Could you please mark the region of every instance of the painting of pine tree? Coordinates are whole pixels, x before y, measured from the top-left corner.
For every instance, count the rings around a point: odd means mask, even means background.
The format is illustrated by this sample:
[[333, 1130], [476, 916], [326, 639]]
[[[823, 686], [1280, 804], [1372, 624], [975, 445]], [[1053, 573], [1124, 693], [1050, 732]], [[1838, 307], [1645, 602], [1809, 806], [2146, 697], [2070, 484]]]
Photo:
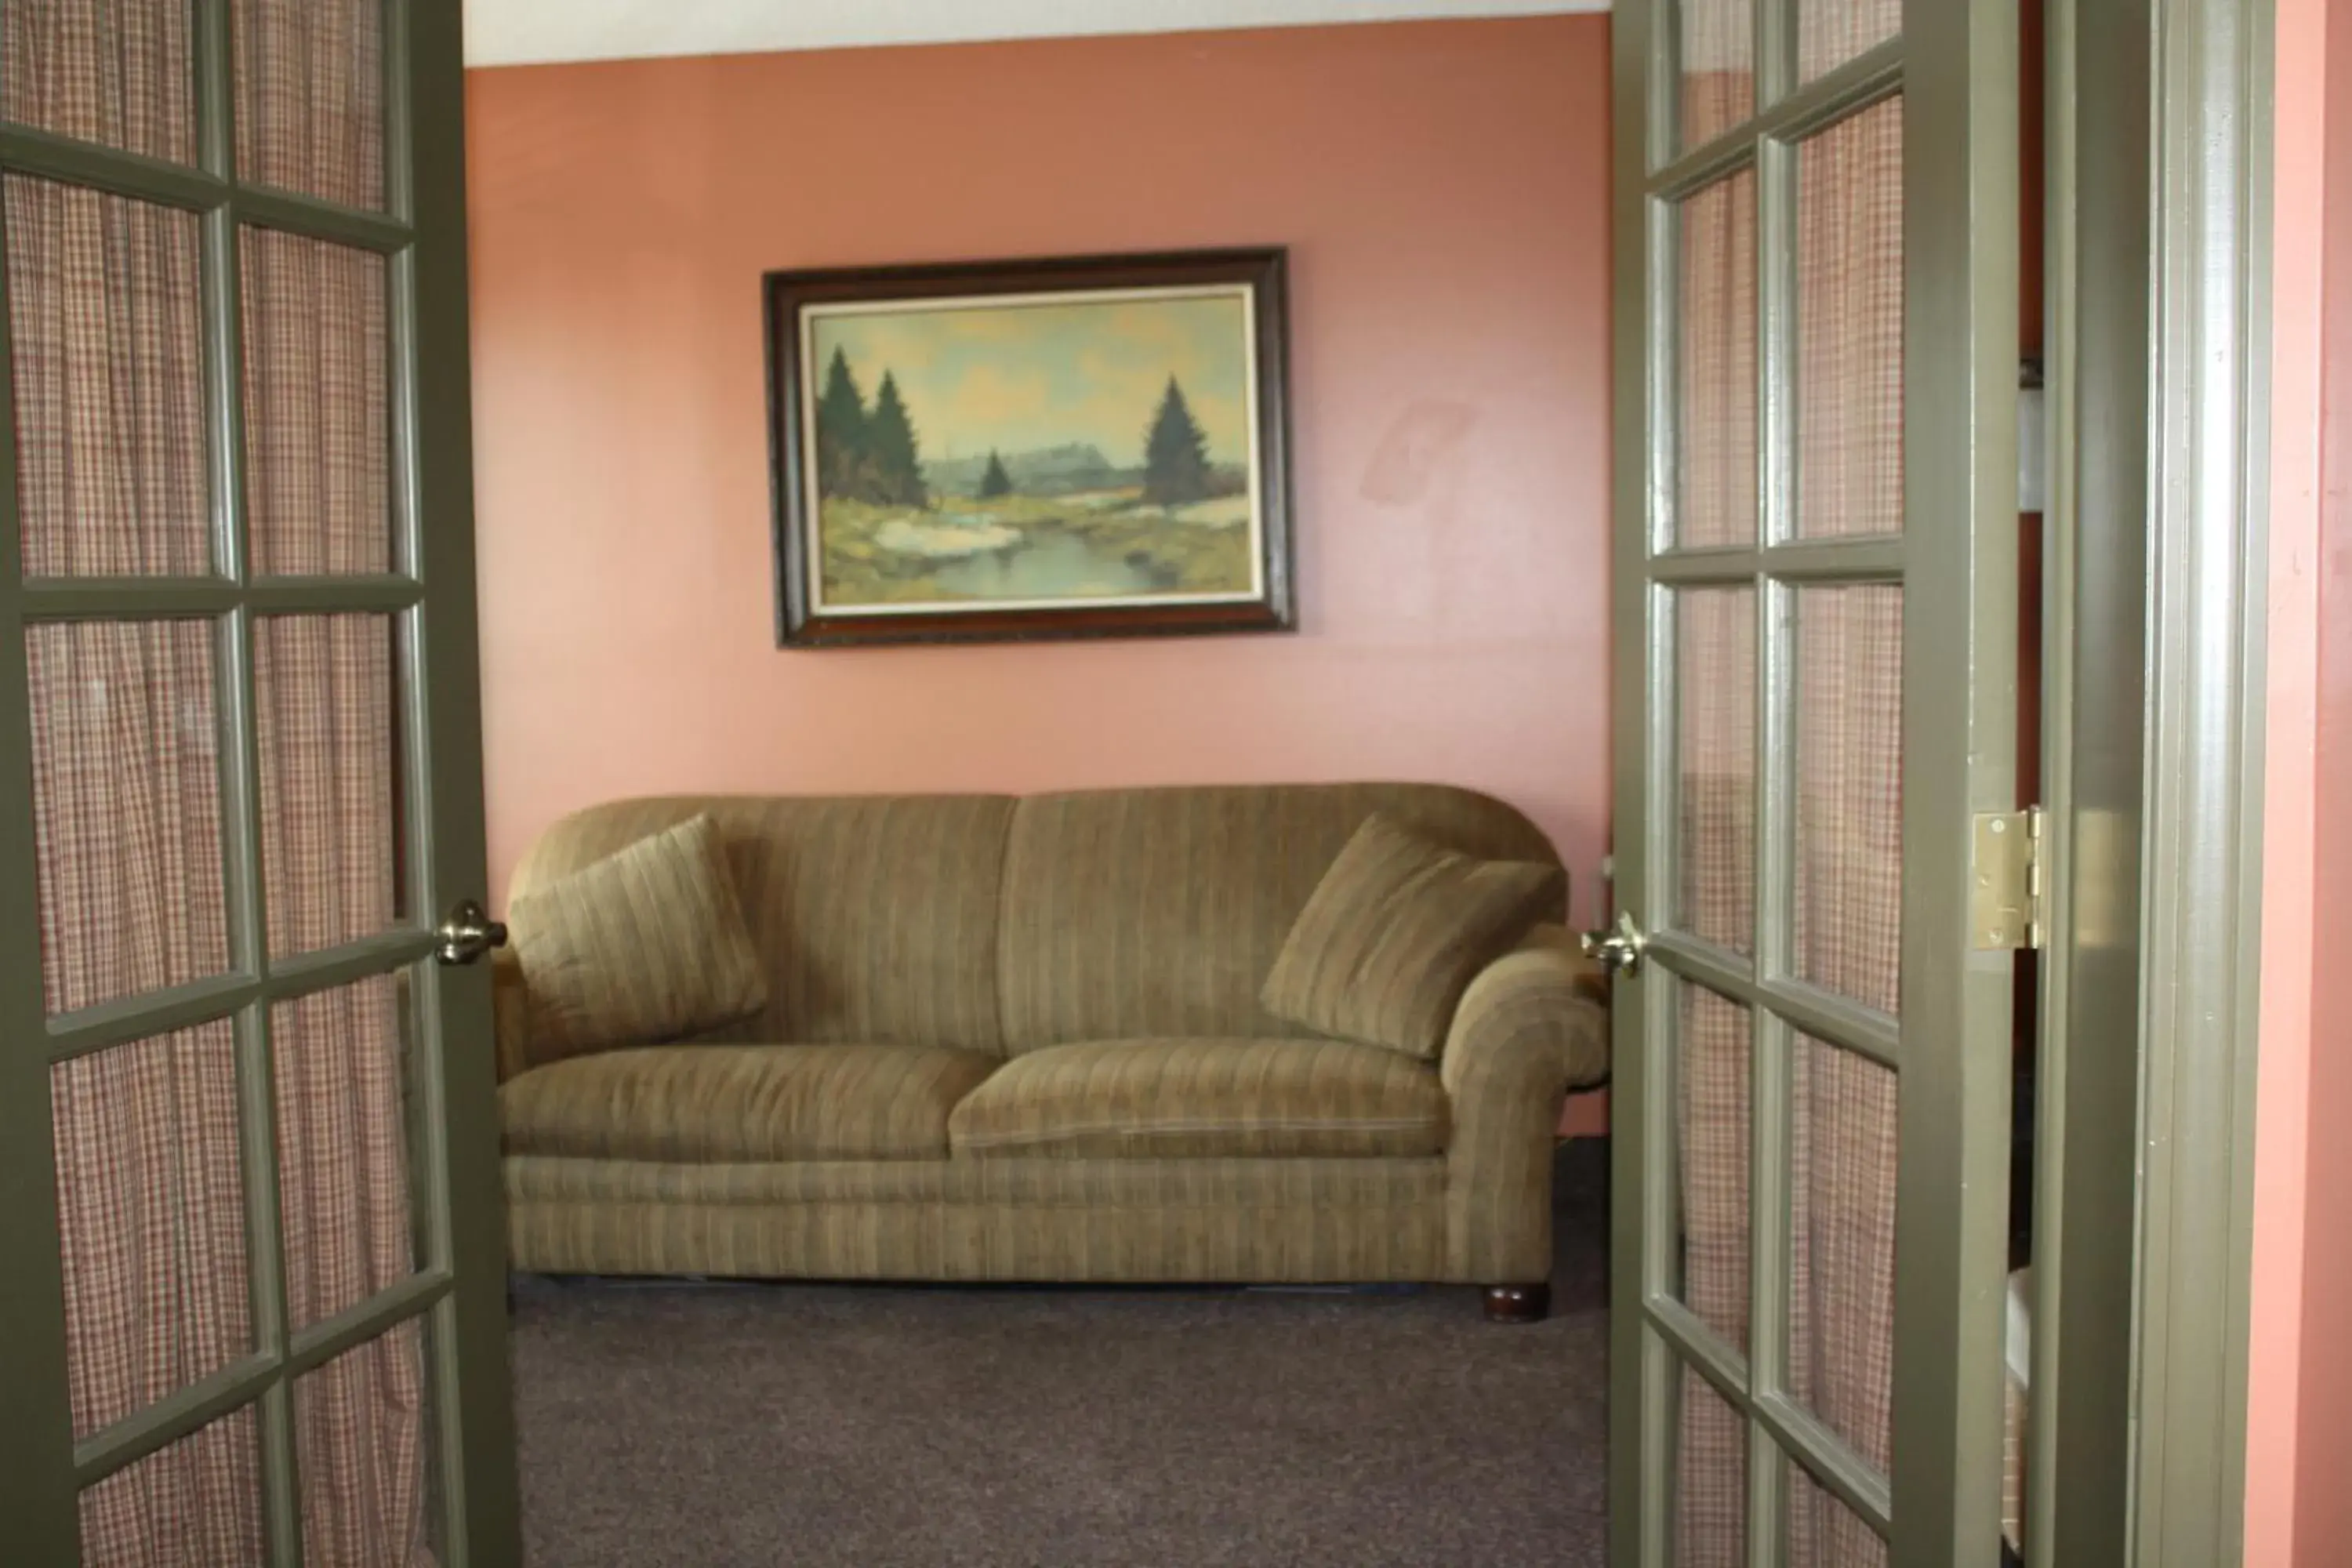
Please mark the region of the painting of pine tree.
[[[1265, 432], [1280, 426], [1265, 362], [1262, 312], [1279, 306], [1254, 279], [1210, 285], [957, 291], [946, 298], [889, 297], [878, 280], [870, 298], [784, 306], [796, 347], [785, 404], [802, 411], [787, 433], [793, 489], [780, 505], [780, 542], [793, 551], [803, 619], [832, 616], [926, 617], [997, 611], [1234, 607], [1233, 625], [1255, 626], [1287, 587], [1287, 489], [1269, 477]], [[836, 296], [844, 275], [774, 275], [770, 289], [823, 277]]]

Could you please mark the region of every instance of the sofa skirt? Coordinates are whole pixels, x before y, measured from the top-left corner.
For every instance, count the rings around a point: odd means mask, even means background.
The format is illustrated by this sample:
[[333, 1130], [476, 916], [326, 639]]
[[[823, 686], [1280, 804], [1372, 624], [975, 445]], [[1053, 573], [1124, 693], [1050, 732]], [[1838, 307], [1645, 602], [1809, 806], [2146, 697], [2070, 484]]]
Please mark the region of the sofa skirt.
[[505, 1162], [511, 1266], [530, 1272], [954, 1281], [1323, 1283], [1448, 1280], [1446, 1160], [1103, 1160], [1041, 1159], [808, 1163], [776, 1165], [676, 1165], [514, 1156]]

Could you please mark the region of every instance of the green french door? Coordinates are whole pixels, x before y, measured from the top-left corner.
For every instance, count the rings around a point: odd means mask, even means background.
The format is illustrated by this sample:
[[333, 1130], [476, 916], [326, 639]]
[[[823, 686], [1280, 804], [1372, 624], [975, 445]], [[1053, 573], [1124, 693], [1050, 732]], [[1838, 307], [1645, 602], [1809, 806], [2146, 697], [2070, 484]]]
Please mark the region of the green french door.
[[2016, 904], [2007, 875], [2026, 864], [2032, 819], [2016, 813], [2017, 8], [2012, 0], [1620, 0], [1616, 9], [1616, 859], [1623, 916], [1601, 950], [1618, 963], [1612, 1559], [1621, 1568], [1942, 1568], [2000, 1563], [2005, 1503], [2003, 1326]]
[[487, 969], [467, 966], [500, 935], [468, 901], [485, 881], [470, 500], [459, 0], [0, 0], [0, 1557], [13, 1564], [216, 1568], [404, 1568], [519, 1561]]

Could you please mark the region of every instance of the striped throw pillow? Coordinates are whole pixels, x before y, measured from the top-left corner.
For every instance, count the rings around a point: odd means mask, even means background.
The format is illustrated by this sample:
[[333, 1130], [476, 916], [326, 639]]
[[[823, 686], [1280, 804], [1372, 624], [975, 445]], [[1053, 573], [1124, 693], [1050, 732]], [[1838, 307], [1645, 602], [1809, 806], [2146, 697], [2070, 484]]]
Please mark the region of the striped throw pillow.
[[515, 900], [509, 921], [529, 995], [532, 1061], [541, 1063], [606, 1048], [662, 1043], [713, 1029], [761, 1011], [769, 1001], [765, 973], [728, 874], [719, 832], [709, 816], [698, 816]]
[[1555, 865], [1483, 861], [1429, 843], [1379, 813], [1368, 818], [1332, 864], [1294, 924], [1263, 988], [1261, 1003], [1273, 1016], [1328, 1036], [1380, 1046], [1427, 1060], [1438, 1058], [1460, 997], [1481, 969], [1512, 947], [1561, 897], [1564, 873]]

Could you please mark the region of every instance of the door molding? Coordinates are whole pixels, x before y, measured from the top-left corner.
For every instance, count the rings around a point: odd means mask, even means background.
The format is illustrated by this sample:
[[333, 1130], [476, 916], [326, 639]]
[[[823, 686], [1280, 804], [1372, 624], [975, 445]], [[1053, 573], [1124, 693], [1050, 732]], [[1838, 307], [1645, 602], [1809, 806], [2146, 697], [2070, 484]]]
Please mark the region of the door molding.
[[2051, 513], [2048, 747], [2056, 819], [2053, 934], [2044, 1000], [2036, 1354], [2032, 1561], [2234, 1565], [2242, 1555], [2246, 1377], [2261, 902], [2268, 508], [2271, 0], [2051, 0], [2052, 450], [2062, 454]]

